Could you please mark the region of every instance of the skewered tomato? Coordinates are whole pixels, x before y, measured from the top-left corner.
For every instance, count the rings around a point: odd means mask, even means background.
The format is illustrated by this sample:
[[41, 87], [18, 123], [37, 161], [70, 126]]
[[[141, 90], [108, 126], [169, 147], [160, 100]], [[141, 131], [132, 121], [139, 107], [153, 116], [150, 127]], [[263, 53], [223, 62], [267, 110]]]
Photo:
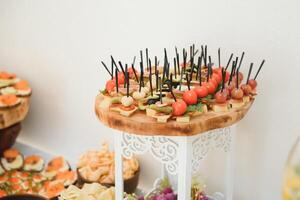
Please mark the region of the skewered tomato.
[[206, 87], [208, 91], [208, 94], [214, 94], [215, 90], [216, 90], [216, 86], [211, 82], [205, 82], [201, 84]]
[[125, 82], [125, 77], [123, 73], [121, 72], [119, 72], [118, 75], [118, 84], [121, 85], [119, 84], [124, 84]]
[[183, 94], [183, 99], [188, 105], [192, 105], [197, 103], [197, 96], [196, 92], [192, 90], [187, 90], [189, 91], [185, 91]]
[[225, 103], [227, 99], [227, 92], [224, 90], [222, 91], [217, 92], [214, 96], [216, 103]]
[[243, 98], [244, 94], [242, 89], [238, 88], [234, 88], [231, 92], [231, 97], [234, 99], [239, 100]]
[[179, 98], [176, 102], [172, 103], [173, 113], [174, 116], [180, 116], [184, 114], [186, 112], [187, 108], [187, 104], [185, 103], [186, 102], [180, 99]]
[[196, 87], [194, 90], [196, 93], [198, 98], [202, 98], [207, 96], [208, 95], [208, 91], [206, 87], [204, 86], [198, 86], [200, 87]]
[[110, 80], [106, 82], [106, 89], [109, 93], [113, 91], [116, 85], [115, 81], [114, 80]]
[[[225, 82], [229, 82], [228, 81], [230, 77], [230, 73], [227, 71], [226, 70], [225, 78]], [[216, 72], [221, 78], [222, 81], [222, 68], [218, 68], [218, 70]]]
[[242, 89], [245, 95], [249, 95], [251, 93], [252, 89], [250, 85], [248, 84], [243, 84], [242, 86], [241, 84], [241, 89]]
[[256, 80], [252, 79], [251, 78], [248, 82], [248, 84], [252, 87], [250, 88], [255, 89], [257, 87], [257, 83]]
[[214, 84], [216, 88], [217, 88], [219, 84], [218, 83], [216, 79], [214, 78], [212, 78], [208, 81]]
[[218, 84], [222, 82], [222, 78], [221, 74], [215, 73], [213, 73], [212, 78], [213, 79], [215, 79], [216, 80]]

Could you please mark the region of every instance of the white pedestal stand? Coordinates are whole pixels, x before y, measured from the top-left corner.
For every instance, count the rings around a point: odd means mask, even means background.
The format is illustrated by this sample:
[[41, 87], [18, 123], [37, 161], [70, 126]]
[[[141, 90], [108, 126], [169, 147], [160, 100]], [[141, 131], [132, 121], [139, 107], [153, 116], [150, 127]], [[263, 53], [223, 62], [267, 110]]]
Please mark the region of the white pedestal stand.
[[123, 178], [122, 173], [123, 169], [122, 164], [122, 156], [129, 158], [136, 154], [143, 154], [149, 151], [153, 157], [163, 164], [164, 168], [162, 171], [166, 170], [170, 175], [178, 175], [178, 200], [189, 200], [191, 195], [191, 183], [193, 174], [197, 173], [202, 160], [207, 155], [210, 150], [216, 149], [220, 149], [226, 152], [227, 156], [226, 163], [226, 179], [224, 184], [226, 200], [233, 200], [233, 183], [234, 161], [234, 148], [235, 126], [230, 126], [232, 127], [223, 128], [210, 131], [193, 136], [172, 136], [168, 137], [164, 136], [143, 136], [125, 133], [115, 134], [115, 164], [116, 168], [115, 172], [116, 182], [116, 200], [123, 200]]

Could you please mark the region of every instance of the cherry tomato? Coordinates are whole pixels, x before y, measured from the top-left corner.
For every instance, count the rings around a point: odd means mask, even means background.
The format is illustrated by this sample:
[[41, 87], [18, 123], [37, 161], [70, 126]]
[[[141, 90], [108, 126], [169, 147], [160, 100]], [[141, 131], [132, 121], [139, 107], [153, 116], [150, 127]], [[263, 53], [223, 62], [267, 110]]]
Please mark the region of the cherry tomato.
[[249, 95], [251, 93], [252, 89], [250, 85], [248, 84], [243, 84], [242, 86], [241, 84], [241, 89], [242, 89], [245, 95]]
[[222, 68], [214, 68], [213, 71], [213, 73], [216, 73], [221, 75], [222, 73]]
[[216, 90], [216, 86], [211, 82], [203, 82], [202, 85], [206, 87], [208, 91], [208, 94], [214, 94], [215, 90]]
[[198, 98], [202, 98], [207, 96], [208, 95], [208, 91], [206, 87], [204, 86], [198, 86], [200, 87], [196, 87], [194, 90], [196, 93]]
[[119, 85], [122, 84], [126, 83], [125, 82], [125, 77], [123, 73], [124, 72], [119, 72], [118, 75], [118, 81]]
[[243, 98], [244, 94], [242, 89], [238, 88], [234, 88], [231, 92], [231, 97], [234, 99], [239, 100]]
[[222, 76], [219, 76], [221, 75], [217, 73], [213, 73], [212, 78], [213, 79], [215, 79], [216, 80], [218, 84], [222, 82]]
[[[225, 77], [225, 82], [229, 82], [228, 81], [230, 77], [230, 73], [227, 71], [226, 70]], [[221, 77], [221, 82], [222, 80], [222, 70], [220, 67], [220, 71], [219, 69], [216, 73]]]
[[233, 82], [232, 82], [226, 87], [229, 92], [231, 93], [231, 92], [235, 87], [236, 89], [236, 84]]
[[187, 90], [189, 91], [185, 91], [183, 94], [183, 99], [188, 105], [192, 105], [197, 103], [197, 96], [196, 92], [192, 90]]
[[116, 85], [115, 82], [115, 80], [110, 80], [106, 82], [106, 89], [109, 93], [113, 91]]
[[219, 104], [224, 103], [225, 103], [227, 99], [227, 93], [224, 89], [222, 93], [222, 91], [218, 91], [214, 96], [216, 103], [221, 103]]
[[217, 88], [219, 84], [218, 83], [216, 79], [214, 78], [212, 78], [208, 81], [212, 83], [213, 83], [216, 88]]
[[250, 88], [255, 89], [257, 87], [257, 83], [256, 80], [252, 79], [251, 78], [248, 82], [248, 84], [252, 87]]
[[[240, 71], [239, 73], [239, 85], [242, 81], [243, 79], [243, 75]], [[237, 76], [235, 75], [232, 79], [233, 82], [236, 83], [236, 80]]]
[[223, 92], [226, 92], [227, 99], [230, 99], [230, 90], [229, 92], [228, 88], [224, 88]]
[[187, 104], [182, 99], [178, 99], [177, 101], [172, 103], [173, 113], [174, 116], [179, 116], [183, 115], [186, 112], [187, 108]]

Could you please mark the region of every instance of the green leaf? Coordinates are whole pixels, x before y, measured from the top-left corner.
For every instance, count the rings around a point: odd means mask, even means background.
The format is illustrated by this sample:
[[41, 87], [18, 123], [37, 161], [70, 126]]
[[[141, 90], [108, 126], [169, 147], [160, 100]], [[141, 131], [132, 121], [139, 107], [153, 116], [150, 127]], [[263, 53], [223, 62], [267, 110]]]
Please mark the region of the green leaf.
[[190, 105], [187, 107], [187, 111], [185, 112], [196, 112], [194, 111], [202, 112], [203, 110], [202, 111], [203, 105], [200, 101], [199, 103], [198, 103], [194, 105]]
[[157, 111], [157, 112], [161, 112], [167, 114], [169, 114], [173, 112], [173, 108], [169, 106], [159, 107], [154, 104], [153, 104], [149, 106], [150, 108]]
[[102, 90], [100, 90], [100, 94], [101, 93], [104, 95], [108, 93], [106, 89]]

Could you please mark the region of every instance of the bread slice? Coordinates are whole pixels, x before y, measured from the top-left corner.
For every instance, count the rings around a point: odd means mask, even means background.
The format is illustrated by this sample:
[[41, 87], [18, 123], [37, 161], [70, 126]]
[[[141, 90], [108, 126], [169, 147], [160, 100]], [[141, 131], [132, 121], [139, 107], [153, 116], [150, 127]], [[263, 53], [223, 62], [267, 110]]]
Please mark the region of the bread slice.
[[231, 99], [230, 102], [232, 108], [239, 108], [243, 106], [244, 106], [244, 104], [243, 99], [239, 100]]
[[215, 103], [212, 107], [213, 111], [216, 112], [227, 112], [228, 110], [229, 105], [227, 102], [222, 104]]
[[138, 108], [136, 107], [132, 110], [127, 111], [120, 109], [122, 108], [116, 107], [112, 107], [110, 110], [118, 112], [122, 115], [128, 117], [132, 115]]

